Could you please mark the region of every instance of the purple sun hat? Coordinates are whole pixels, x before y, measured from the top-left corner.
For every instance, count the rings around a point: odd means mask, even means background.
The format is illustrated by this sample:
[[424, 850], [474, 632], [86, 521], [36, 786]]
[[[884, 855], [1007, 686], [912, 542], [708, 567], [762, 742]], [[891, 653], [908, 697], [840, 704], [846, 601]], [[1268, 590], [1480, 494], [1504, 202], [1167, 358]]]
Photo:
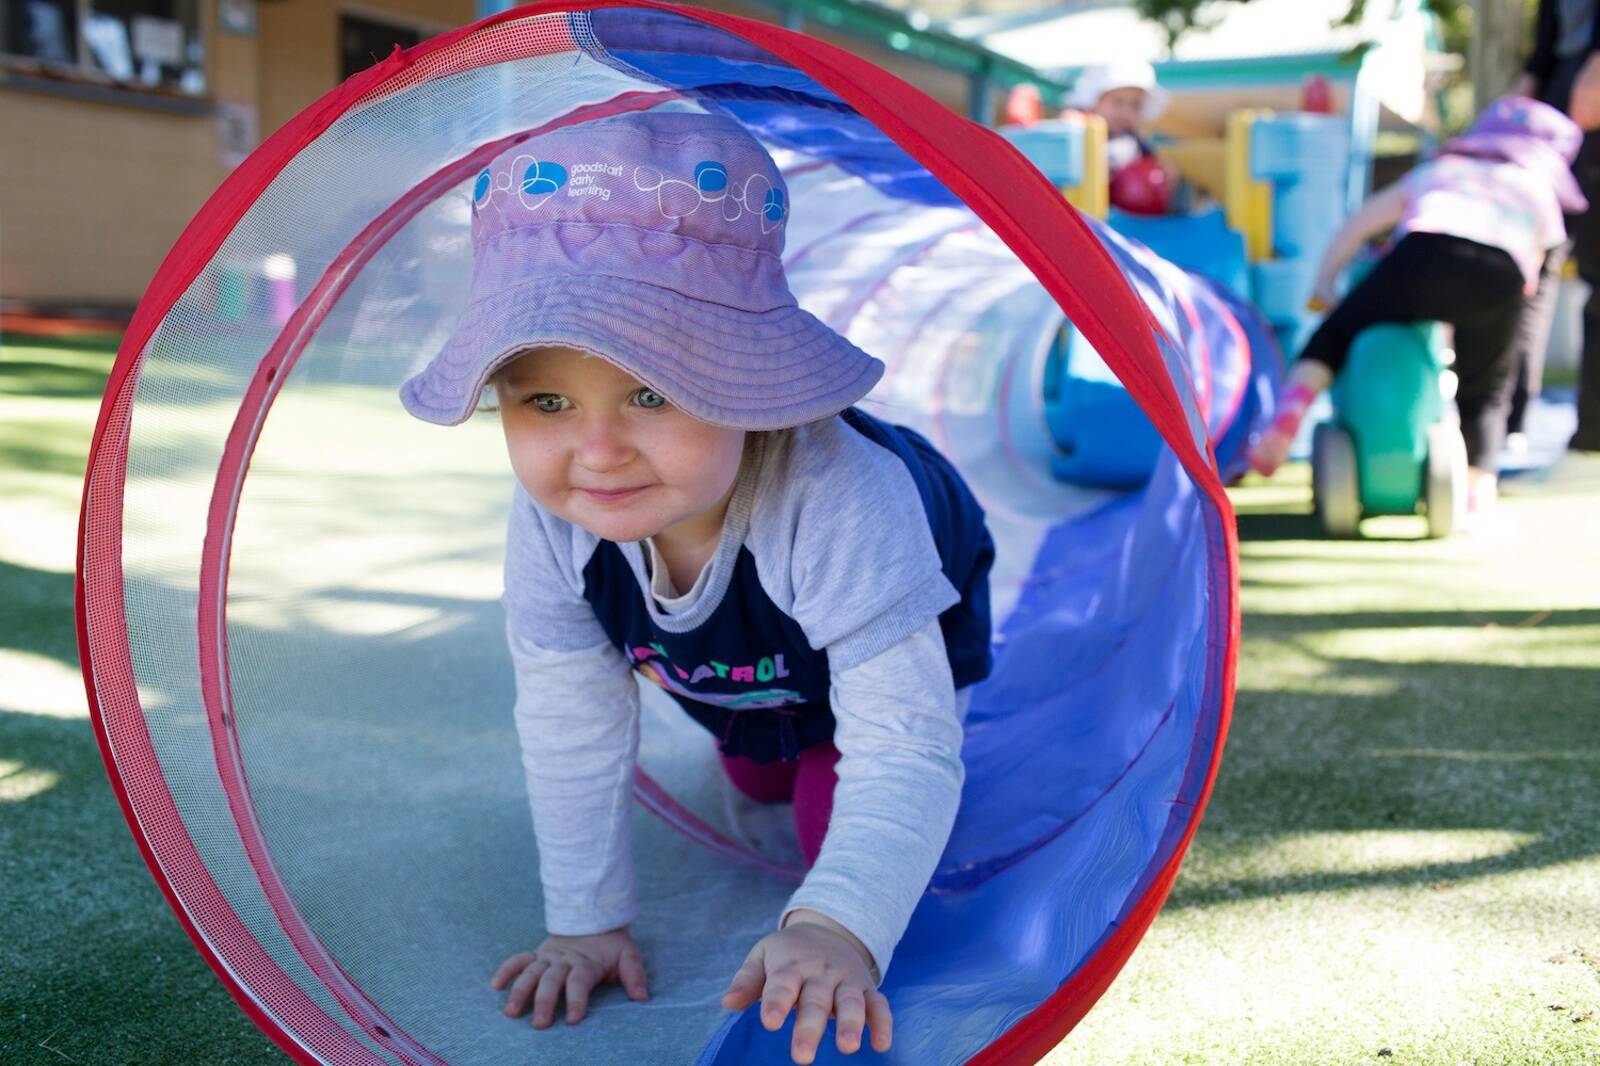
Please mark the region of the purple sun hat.
[[474, 266], [467, 306], [442, 350], [400, 389], [405, 408], [417, 418], [449, 426], [471, 415], [492, 372], [520, 351], [545, 345], [571, 346], [606, 358], [699, 420], [746, 430], [782, 429], [837, 414], [866, 395], [885, 367], [798, 306], [787, 285], [781, 259], [789, 205], [786, 187], [771, 158], [737, 121], [704, 113], [653, 110], [587, 121], [534, 136], [497, 156], [478, 174], [472, 189]]
[[1574, 215], [1585, 211], [1589, 205], [1570, 169], [1583, 140], [1583, 132], [1568, 116], [1556, 108], [1536, 100], [1515, 96], [1502, 96], [1489, 105], [1466, 133], [1445, 143], [1437, 154], [1454, 154], [1505, 160], [1541, 174], [1551, 182], [1564, 211]]

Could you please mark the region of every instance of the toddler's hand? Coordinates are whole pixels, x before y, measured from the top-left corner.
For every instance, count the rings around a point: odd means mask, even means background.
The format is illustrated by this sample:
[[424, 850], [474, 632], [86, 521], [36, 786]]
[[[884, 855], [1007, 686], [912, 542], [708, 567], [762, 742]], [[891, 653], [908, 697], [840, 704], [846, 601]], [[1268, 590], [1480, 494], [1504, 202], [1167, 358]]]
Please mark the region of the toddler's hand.
[[887, 999], [876, 989], [864, 949], [844, 927], [820, 914], [796, 910], [786, 927], [765, 937], [754, 946], [722, 998], [723, 1007], [741, 1011], [760, 998], [762, 1025], [771, 1032], [781, 1028], [791, 1009], [797, 1014], [791, 1046], [793, 1062], [804, 1065], [812, 1062], [830, 1016], [836, 1017], [836, 1046], [841, 1053], [852, 1054], [860, 1048], [864, 1025], [870, 1029], [873, 1049], [885, 1053], [892, 1043], [892, 1017]]
[[1307, 301], [1307, 310], [1316, 313], [1322, 313], [1328, 311], [1338, 303], [1339, 299], [1331, 282], [1318, 282], [1315, 286]]
[[591, 991], [603, 983], [620, 983], [630, 998], [638, 1002], [648, 998], [647, 981], [642, 956], [627, 927], [608, 932], [582, 936], [549, 936], [534, 953], [522, 952], [502, 963], [489, 984], [496, 991], [511, 986], [502, 1013], [511, 1018], [521, 1014], [532, 996], [533, 1010], [531, 1024], [536, 1030], [549, 1027], [564, 991], [567, 1004], [566, 1023], [575, 1024], [585, 1016]]

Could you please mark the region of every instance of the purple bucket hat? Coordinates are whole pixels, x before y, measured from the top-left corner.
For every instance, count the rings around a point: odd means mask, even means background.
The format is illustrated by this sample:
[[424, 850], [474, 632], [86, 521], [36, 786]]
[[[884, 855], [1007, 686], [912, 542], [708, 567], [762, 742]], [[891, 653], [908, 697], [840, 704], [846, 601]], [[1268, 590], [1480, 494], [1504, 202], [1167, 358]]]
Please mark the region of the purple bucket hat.
[[1529, 98], [1504, 95], [1492, 102], [1465, 134], [1445, 143], [1437, 154], [1455, 154], [1506, 160], [1542, 175], [1550, 181], [1565, 213], [1576, 214], [1586, 211], [1589, 204], [1570, 169], [1583, 140], [1583, 132], [1571, 119], [1557, 108]]
[[789, 203], [786, 188], [771, 157], [735, 120], [703, 113], [657, 111], [615, 116], [568, 126], [530, 138], [493, 159], [474, 181], [472, 219], [474, 266], [467, 306], [442, 350], [400, 389], [405, 408], [417, 418], [449, 426], [470, 416], [490, 375], [508, 359], [529, 348], [550, 345], [576, 347], [607, 359], [699, 420], [746, 430], [782, 429], [837, 414], [867, 394], [885, 367], [798, 306], [787, 285], [781, 259]]

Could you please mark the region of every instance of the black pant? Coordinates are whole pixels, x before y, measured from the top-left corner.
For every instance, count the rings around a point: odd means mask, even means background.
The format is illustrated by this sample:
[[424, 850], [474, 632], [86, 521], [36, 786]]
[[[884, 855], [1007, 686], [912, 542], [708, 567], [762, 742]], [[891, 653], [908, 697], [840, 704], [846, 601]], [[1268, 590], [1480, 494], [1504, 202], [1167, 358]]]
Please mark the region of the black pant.
[[[1578, 405], [1578, 428], [1571, 442], [1572, 448], [1591, 451], [1600, 450], [1600, 130], [1586, 133], [1572, 171], [1593, 207], [1582, 215], [1566, 217], [1570, 248], [1581, 278], [1592, 287], [1583, 312], [1583, 336], [1579, 370]], [[1540, 293], [1529, 302], [1519, 344], [1526, 369], [1518, 372], [1529, 377], [1533, 390], [1538, 390], [1533, 366], [1526, 354], [1537, 347], [1541, 357], [1548, 339], [1550, 314], [1554, 299], [1554, 279], [1548, 271], [1541, 280]], [[1568, 110], [1573, 80], [1589, 55], [1585, 54], [1561, 60], [1541, 88], [1538, 98], [1564, 111]]]
[[1528, 406], [1541, 395], [1545, 359], [1559, 293], [1560, 276], [1571, 252], [1571, 241], [1548, 252], [1540, 277], [1536, 294], [1529, 296], [1518, 325], [1514, 342], [1512, 390], [1508, 413], [1507, 432], [1525, 432]]
[[1381, 323], [1444, 321], [1455, 326], [1457, 401], [1470, 465], [1491, 470], [1504, 438], [1514, 352], [1513, 339], [1524, 308], [1524, 277], [1507, 251], [1452, 236], [1416, 232], [1403, 237], [1328, 316], [1307, 343], [1299, 358], [1319, 361], [1337, 373], [1345, 363], [1351, 343], [1364, 328]]

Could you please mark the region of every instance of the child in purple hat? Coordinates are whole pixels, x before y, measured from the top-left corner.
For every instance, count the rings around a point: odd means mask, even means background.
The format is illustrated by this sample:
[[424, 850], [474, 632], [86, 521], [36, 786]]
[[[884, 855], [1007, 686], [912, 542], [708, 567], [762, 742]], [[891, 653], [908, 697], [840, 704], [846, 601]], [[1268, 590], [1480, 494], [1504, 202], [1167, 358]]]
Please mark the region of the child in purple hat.
[[[1445, 321], [1455, 326], [1457, 401], [1469, 462], [1468, 513], [1481, 512], [1493, 504], [1496, 493], [1495, 461], [1503, 440], [1510, 394], [1514, 334], [1525, 296], [1535, 289], [1545, 254], [1566, 239], [1563, 212], [1580, 213], [1588, 206], [1569, 168], [1583, 138], [1577, 126], [1557, 109], [1530, 99], [1508, 96], [1494, 101], [1465, 135], [1451, 141], [1402, 179], [1375, 194], [1338, 232], [1322, 260], [1312, 298], [1314, 308], [1336, 305], [1299, 355], [1272, 425], [1251, 452], [1252, 467], [1269, 475], [1284, 461], [1307, 407], [1338, 372], [1355, 337], [1367, 326], [1382, 322]], [[1368, 239], [1392, 228], [1396, 242], [1341, 302], [1333, 293], [1342, 268]]]
[[994, 552], [981, 509], [959, 475], [923, 438], [852, 408], [881, 377], [883, 366], [796, 305], [781, 265], [788, 195], [772, 159], [736, 121], [702, 112], [648, 111], [583, 122], [535, 135], [493, 159], [473, 183], [474, 269], [468, 305], [444, 349], [401, 390], [408, 411], [443, 425], [464, 421], [492, 389], [519, 487], [509, 521], [504, 602], [518, 694], [515, 711], [539, 851], [548, 938], [503, 963], [492, 979], [513, 1017], [532, 1004], [534, 1028], [548, 1027], [563, 996], [569, 1024], [581, 1020], [595, 986], [617, 981], [634, 1000], [646, 998], [645, 966], [628, 928], [638, 912], [631, 848], [631, 787], [640, 731], [635, 673], [661, 686], [714, 737], [732, 785], [759, 801], [793, 800], [800, 845], [812, 867], [771, 933], [753, 947], [722, 1000], [732, 1010], [762, 1001], [761, 1022], [775, 1031], [795, 1009], [794, 1060], [809, 1063], [832, 1016], [840, 1052], [857, 1051], [866, 1027], [878, 1051], [890, 1046], [890, 1005], [876, 987], [947, 842], [964, 777], [960, 754], [966, 693], [991, 667], [987, 576]]

